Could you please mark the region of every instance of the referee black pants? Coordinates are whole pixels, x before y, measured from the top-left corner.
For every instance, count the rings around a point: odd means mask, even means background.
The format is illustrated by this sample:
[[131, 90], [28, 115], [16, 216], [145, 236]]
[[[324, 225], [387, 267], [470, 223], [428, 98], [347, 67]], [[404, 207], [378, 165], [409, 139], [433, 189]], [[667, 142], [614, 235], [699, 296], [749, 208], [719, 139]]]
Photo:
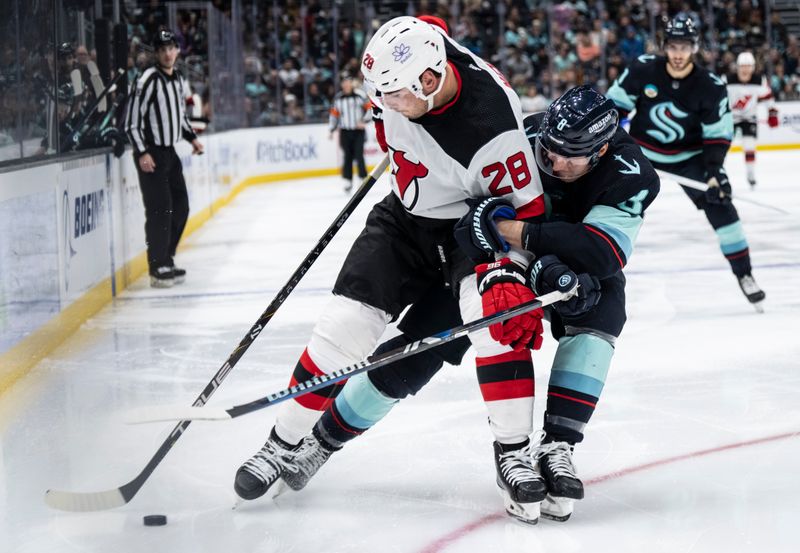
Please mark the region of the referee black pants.
[[149, 270], [151, 274], [159, 267], [174, 265], [173, 258], [188, 218], [189, 208], [187, 188], [183, 175], [181, 162], [173, 147], [162, 147], [148, 146], [148, 151], [155, 161], [155, 170], [150, 173], [143, 172], [139, 166], [139, 156], [133, 155], [138, 175], [145, 211], [145, 232]]
[[355, 159], [358, 165], [359, 177], [363, 179], [367, 176], [366, 168], [363, 151], [365, 139], [365, 131], [358, 129], [350, 130], [340, 129], [340, 145], [344, 153], [344, 158], [342, 170], [342, 177], [345, 179], [352, 179], [352, 166]]

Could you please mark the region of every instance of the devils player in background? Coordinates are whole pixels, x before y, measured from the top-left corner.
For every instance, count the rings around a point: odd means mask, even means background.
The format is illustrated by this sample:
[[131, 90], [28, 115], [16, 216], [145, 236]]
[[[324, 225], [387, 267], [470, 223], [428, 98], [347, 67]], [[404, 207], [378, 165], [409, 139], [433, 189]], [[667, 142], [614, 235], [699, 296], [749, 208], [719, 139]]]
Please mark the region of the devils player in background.
[[708, 183], [708, 189], [704, 191], [681, 187], [698, 208], [703, 211], [716, 234], [723, 254], [727, 259], [744, 295], [760, 312], [765, 295], [753, 278], [749, 248], [742, 225], [731, 198], [731, 186], [723, 166], [733, 135], [733, 121], [724, 81], [714, 74], [695, 64], [693, 59], [699, 48], [698, 32], [690, 18], [680, 15], [668, 22], [665, 32], [663, 46], [666, 56], [643, 55], [626, 68], [609, 89], [607, 94], [616, 104], [623, 117], [636, 110], [630, 125], [630, 134], [656, 168], [691, 179]]
[[741, 132], [748, 181], [752, 188], [756, 186], [755, 169], [757, 130], [757, 107], [759, 103], [766, 102], [768, 109], [768, 125], [773, 128], [778, 127], [778, 113], [771, 90], [764, 75], [756, 72], [756, 63], [753, 54], [749, 52], [743, 52], [738, 55], [736, 62], [736, 73], [727, 77], [727, 88], [733, 119], [735, 132]]
[[[464, 199], [491, 196], [505, 197], [520, 218], [536, 216], [544, 211], [541, 185], [523, 125], [519, 98], [494, 69], [449, 38], [442, 28], [407, 15], [387, 22], [374, 35], [363, 53], [361, 70], [373, 100], [382, 110], [383, 136], [392, 165], [391, 193], [372, 208], [364, 230], [354, 243], [335, 282], [332, 299], [323, 311], [290, 381], [294, 383], [362, 361], [374, 350], [387, 325], [409, 306], [432, 319], [437, 305], [427, 300], [445, 287], [458, 296], [458, 311], [463, 320], [473, 320], [534, 299], [534, 292], [526, 284], [525, 271], [530, 255], [518, 250], [504, 252], [496, 263], [475, 266], [458, 247], [452, 234], [455, 222], [468, 211]], [[477, 354], [478, 381], [488, 410], [501, 492], [519, 516], [535, 522], [547, 488], [534, 467], [531, 436], [534, 388], [531, 348], [536, 349], [542, 342], [541, 308], [469, 335]], [[239, 468], [234, 485], [237, 495], [252, 500], [266, 493], [281, 477], [291, 479], [299, 470], [290, 459], [314, 444], [306, 439], [323, 412], [342, 391], [344, 383], [283, 403], [265, 446]], [[379, 400], [382, 394], [364, 374], [350, 379], [347, 386], [361, 396]], [[351, 414], [365, 420], [377, 416], [385, 401], [363, 412], [343, 398]], [[563, 265], [548, 275], [556, 280], [570, 269]]]

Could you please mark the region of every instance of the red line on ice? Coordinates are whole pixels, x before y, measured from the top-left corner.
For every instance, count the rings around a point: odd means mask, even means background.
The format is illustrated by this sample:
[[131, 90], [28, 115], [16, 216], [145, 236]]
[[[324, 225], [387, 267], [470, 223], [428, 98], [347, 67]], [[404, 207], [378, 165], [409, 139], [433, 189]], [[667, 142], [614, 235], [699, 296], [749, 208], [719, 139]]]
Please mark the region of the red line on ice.
[[[657, 460], [623, 469], [589, 479], [584, 484], [591, 485], [600, 483], [652, 468], [668, 464], [726, 451], [785, 439], [800, 436], [800, 431], [796, 431], [742, 442], [725, 445]], [[496, 521], [509, 519], [504, 511], [484, 516], [449, 533], [438, 539], [421, 549], [419, 553], [439, 553], [449, 546], [467, 535], [480, 529]]]

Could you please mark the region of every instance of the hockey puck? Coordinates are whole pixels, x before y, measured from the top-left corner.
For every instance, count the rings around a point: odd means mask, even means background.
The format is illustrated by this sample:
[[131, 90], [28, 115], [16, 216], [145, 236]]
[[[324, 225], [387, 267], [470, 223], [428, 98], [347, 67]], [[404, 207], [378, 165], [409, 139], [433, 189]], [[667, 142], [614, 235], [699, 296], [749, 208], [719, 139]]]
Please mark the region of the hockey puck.
[[143, 521], [145, 526], [162, 526], [167, 524], [167, 519], [166, 515], [148, 515], [143, 517]]

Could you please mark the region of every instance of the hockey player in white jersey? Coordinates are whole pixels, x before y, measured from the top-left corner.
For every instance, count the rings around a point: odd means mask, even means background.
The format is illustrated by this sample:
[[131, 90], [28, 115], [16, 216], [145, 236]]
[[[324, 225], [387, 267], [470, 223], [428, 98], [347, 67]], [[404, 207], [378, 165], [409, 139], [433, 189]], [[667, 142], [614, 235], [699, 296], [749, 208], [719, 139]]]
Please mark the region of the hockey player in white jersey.
[[736, 73], [727, 77], [727, 88], [734, 124], [735, 132], [741, 132], [748, 181], [752, 188], [756, 186], [755, 170], [756, 146], [758, 125], [757, 120], [757, 107], [759, 103], [766, 102], [768, 109], [768, 125], [773, 128], [778, 126], [778, 113], [771, 90], [764, 75], [756, 72], [756, 62], [752, 53], [746, 51], [739, 54], [737, 58]]
[[[362, 56], [362, 74], [376, 104], [382, 108], [383, 130], [391, 162], [391, 193], [371, 209], [364, 230], [354, 243], [337, 278], [330, 304], [323, 310], [305, 351], [294, 369], [291, 384], [359, 362], [372, 352], [388, 324], [410, 305], [420, 309], [434, 309], [424, 302], [431, 290], [445, 286], [458, 296], [460, 315], [465, 322], [535, 299], [524, 275], [530, 255], [518, 250], [498, 255], [498, 262], [475, 266], [459, 249], [452, 234], [455, 222], [467, 212], [466, 198], [498, 196], [510, 201], [520, 219], [544, 213], [542, 187], [524, 129], [519, 99], [495, 69], [449, 38], [443, 29], [407, 15], [387, 22], [375, 33]], [[476, 351], [478, 379], [489, 414], [489, 424], [494, 437], [498, 482], [520, 518], [535, 522], [547, 489], [532, 457], [533, 405], [534, 387], [531, 351], [541, 345], [543, 312], [538, 309], [469, 336]], [[250, 500], [261, 496], [286, 473], [297, 469], [285, 461], [287, 453], [297, 447], [345, 385], [340, 383], [283, 404], [265, 446], [239, 468], [233, 484], [238, 495]], [[361, 394], [380, 395], [364, 378]]]
[[[548, 213], [526, 221], [515, 220], [512, 206], [502, 196], [468, 201], [474, 208], [456, 224], [454, 235], [465, 253], [479, 263], [505, 249], [506, 242], [513, 242], [538, 256], [531, 266], [529, 286], [546, 294], [536, 283], [552, 271], [560, 275], [564, 289], [580, 282], [576, 296], [545, 308], [553, 337], [559, 341], [549, 378], [541, 444], [534, 439], [538, 468], [547, 485], [548, 494], [541, 506], [541, 516], [558, 521], [569, 520], [575, 501], [584, 498], [584, 489], [572, 459], [574, 448], [580, 443], [602, 393], [617, 341], [625, 323], [625, 277], [622, 271], [629, 259], [646, 210], [659, 191], [659, 180], [650, 162], [625, 131], [618, 127], [615, 104], [587, 86], [573, 88], [551, 104], [546, 112], [527, 116], [524, 121], [547, 199]], [[295, 492], [303, 489], [326, 462], [337, 451], [379, 422], [398, 402], [422, 389], [445, 363], [458, 366], [470, 345], [465, 337], [351, 378], [305, 439], [302, 446], [287, 459], [293, 467], [282, 478]], [[431, 289], [423, 301], [409, 308], [397, 326], [402, 333], [382, 343], [374, 354], [387, 352], [462, 323], [455, 298], [444, 290]], [[561, 263], [585, 272], [568, 280]], [[515, 506], [507, 502], [510, 515], [519, 516]], [[505, 459], [498, 455], [498, 466]]]

